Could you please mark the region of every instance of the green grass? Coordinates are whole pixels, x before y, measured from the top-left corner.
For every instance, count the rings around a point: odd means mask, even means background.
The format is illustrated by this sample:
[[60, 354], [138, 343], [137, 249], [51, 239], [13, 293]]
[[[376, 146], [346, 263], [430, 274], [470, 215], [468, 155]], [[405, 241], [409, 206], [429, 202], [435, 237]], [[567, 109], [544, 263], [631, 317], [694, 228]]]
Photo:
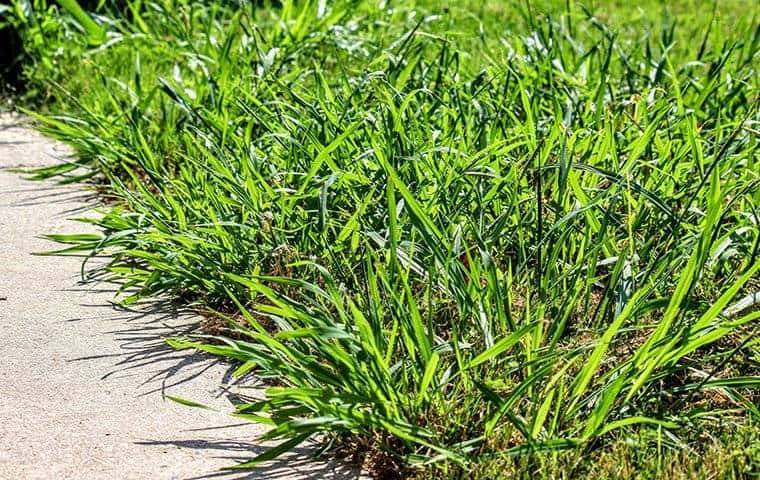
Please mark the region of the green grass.
[[240, 402], [236, 416], [272, 426], [265, 438], [282, 440], [281, 446], [241, 466], [251, 467], [318, 435], [331, 447], [361, 456], [378, 477], [493, 478], [495, 474], [614, 478], [621, 471], [699, 479], [698, 464], [686, 462], [681, 470], [667, 464], [702, 452], [713, 459], [709, 471], [720, 477], [746, 478], [757, 474], [758, 360], [760, 201], [758, 61], [760, 9], [742, 2], [673, 2], [475, 1], [446, 9], [426, 1], [284, 2], [280, 5], [166, 0], [107, 2], [86, 22], [80, 11], [18, 0], [5, 15], [24, 37], [28, 102], [42, 105], [36, 116], [45, 132], [72, 145], [80, 156], [70, 163], [35, 172], [36, 177], [91, 183], [103, 196], [98, 235], [50, 236], [68, 246], [60, 253], [109, 253], [113, 260], [89, 277], [121, 281], [124, 304], [163, 294], [181, 297], [209, 315], [229, 321], [227, 329], [170, 341], [175, 348], [196, 348], [239, 362], [238, 376], [252, 373], [271, 382], [264, 397]]

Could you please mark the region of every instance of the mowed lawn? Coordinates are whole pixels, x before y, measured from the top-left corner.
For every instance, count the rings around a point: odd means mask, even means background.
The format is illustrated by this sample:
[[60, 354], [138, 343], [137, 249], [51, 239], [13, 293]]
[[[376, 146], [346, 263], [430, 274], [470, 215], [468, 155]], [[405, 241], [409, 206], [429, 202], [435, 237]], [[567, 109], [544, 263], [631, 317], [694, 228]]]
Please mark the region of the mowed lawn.
[[760, 472], [760, 347], [757, 334], [760, 323], [760, 4], [742, 0], [688, 1], [465, 0], [461, 2], [370, 0], [251, 2], [224, 0], [124, 0], [82, 1], [13, 0], [0, 14], [20, 40], [23, 89], [13, 92], [16, 104], [36, 118], [42, 131], [73, 146], [79, 155], [69, 163], [33, 172], [35, 177], [87, 184], [100, 194], [99, 234], [56, 236], [64, 253], [110, 254], [110, 263], [86, 274], [94, 281], [113, 280], [123, 285], [118, 298], [124, 305], [166, 295], [192, 305], [208, 319], [196, 335], [168, 340], [176, 348], [196, 348], [231, 360], [245, 383], [252, 376], [268, 383], [265, 398], [241, 398], [235, 415], [268, 425], [279, 446], [239, 466], [252, 468], [310, 439], [320, 439], [328, 455], [352, 458], [376, 478], [755, 478]]

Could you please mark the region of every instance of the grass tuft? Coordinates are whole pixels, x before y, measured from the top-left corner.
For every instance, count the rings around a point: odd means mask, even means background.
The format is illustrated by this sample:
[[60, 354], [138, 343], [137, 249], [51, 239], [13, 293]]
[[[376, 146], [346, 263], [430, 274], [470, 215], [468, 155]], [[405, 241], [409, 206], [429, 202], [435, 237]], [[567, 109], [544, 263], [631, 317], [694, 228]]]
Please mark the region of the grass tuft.
[[21, 35], [25, 51], [26, 101], [44, 104], [34, 115], [43, 131], [73, 146], [79, 154], [74, 162], [36, 171], [34, 177], [91, 183], [104, 197], [98, 235], [55, 235], [64, 253], [109, 254], [110, 261], [89, 276], [120, 282], [123, 304], [160, 294], [191, 300], [210, 317], [207, 334], [171, 340], [174, 348], [193, 348], [236, 361], [238, 378], [252, 373], [269, 382], [263, 398], [241, 398], [234, 415], [272, 427], [262, 438], [279, 442], [276, 447], [234, 468], [252, 468], [316, 437], [335, 451], [359, 457], [377, 478], [536, 478], [697, 478], [702, 469], [725, 479], [757, 475], [758, 359], [760, 200], [757, 8], [738, 1], [715, 2], [705, 15], [694, 1], [652, 2], [469, 1], [444, 8], [431, 1], [371, 2], [362, 0], [257, 2], [174, 0], [102, 2], [87, 14], [76, 2], [16, 1], [0, 13]]

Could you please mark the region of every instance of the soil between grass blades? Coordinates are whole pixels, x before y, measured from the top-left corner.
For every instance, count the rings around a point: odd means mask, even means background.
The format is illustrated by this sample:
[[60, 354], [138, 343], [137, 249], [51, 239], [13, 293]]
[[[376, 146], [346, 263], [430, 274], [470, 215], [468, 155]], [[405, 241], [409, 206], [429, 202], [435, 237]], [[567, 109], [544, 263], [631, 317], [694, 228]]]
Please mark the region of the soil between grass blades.
[[[193, 324], [196, 319], [181, 315], [116, 311], [108, 303], [114, 296], [107, 286], [78, 285], [81, 257], [35, 256], [31, 253], [53, 249], [55, 245], [39, 237], [47, 233], [81, 232], [85, 226], [67, 219], [85, 214], [87, 192], [43, 182], [29, 182], [9, 168], [42, 166], [62, 161], [68, 149], [32, 131], [20, 116], [0, 114], [0, 229], [3, 239], [4, 260], [0, 269], [0, 320], [4, 340], [0, 342], [2, 398], [0, 409], [0, 478], [153, 479], [217, 478], [219, 469], [249, 457], [261, 428], [248, 424], [242, 427], [232, 418], [162, 400], [162, 385], [169, 394], [191, 398], [229, 411], [230, 403], [220, 385], [225, 382], [228, 366], [190, 351], [173, 351], [161, 339]], [[356, 478], [357, 474], [343, 466], [310, 460], [304, 449], [288, 458], [254, 472], [227, 474], [219, 478], [341, 479]]]

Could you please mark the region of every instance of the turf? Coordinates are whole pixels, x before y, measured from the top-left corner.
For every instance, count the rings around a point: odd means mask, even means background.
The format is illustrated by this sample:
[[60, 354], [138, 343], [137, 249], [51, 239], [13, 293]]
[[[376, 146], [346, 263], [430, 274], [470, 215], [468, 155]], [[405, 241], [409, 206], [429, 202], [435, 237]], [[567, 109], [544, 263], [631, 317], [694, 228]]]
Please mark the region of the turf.
[[312, 437], [323, 438], [328, 449], [360, 458], [376, 477], [490, 477], [507, 470], [516, 476], [616, 476], [622, 471], [693, 478], [701, 467], [687, 461], [679, 472], [665, 467], [677, 458], [711, 458], [710, 475], [741, 478], [757, 474], [758, 356], [757, 348], [760, 192], [758, 88], [759, 8], [744, 2], [675, 2], [472, 1], [445, 8], [436, 2], [388, 1], [289, 2], [109, 1], [82, 10], [71, 1], [56, 5], [16, 1], [4, 14], [23, 39], [27, 104], [36, 106], [42, 130], [76, 147], [80, 157], [70, 163], [35, 172], [36, 177], [90, 183], [102, 193], [101, 235], [53, 236], [67, 246], [59, 253], [109, 253], [113, 261], [90, 277], [120, 281], [122, 303], [162, 294], [182, 298], [208, 314], [207, 334], [170, 340], [175, 348], [196, 348], [237, 361], [241, 378], [252, 373], [272, 383], [264, 398], [242, 399], [236, 415], [272, 426], [267, 438], [282, 439], [281, 446], [242, 465], [250, 468]]

